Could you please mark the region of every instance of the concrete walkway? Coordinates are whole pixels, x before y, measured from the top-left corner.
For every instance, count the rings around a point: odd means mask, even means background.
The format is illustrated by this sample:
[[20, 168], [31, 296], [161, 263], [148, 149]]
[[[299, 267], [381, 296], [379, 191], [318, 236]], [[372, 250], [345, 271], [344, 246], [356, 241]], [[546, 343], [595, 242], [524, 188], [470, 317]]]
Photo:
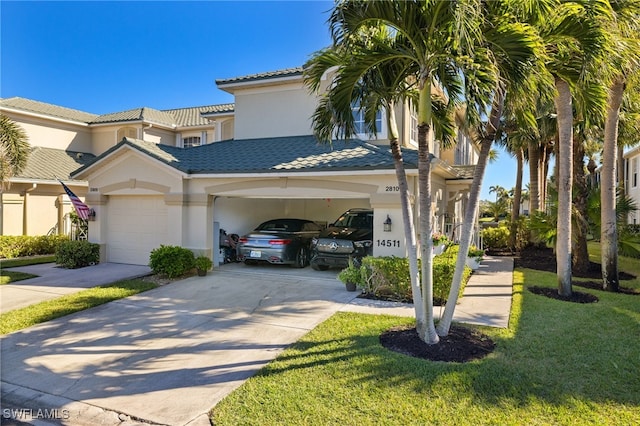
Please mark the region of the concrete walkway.
[[[513, 259], [505, 257], [493, 257], [485, 256], [478, 270], [473, 273], [464, 291], [463, 296], [458, 302], [454, 314], [454, 321], [464, 323], [504, 328], [508, 327], [512, 296], [513, 265]], [[415, 316], [413, 305], [393, 302], [386, 302], [364, 299], [355, 299], [340, 309], [346, 311], [365, 313], [374, 313], [401, 316]], [[434, 307], [434, 314], [437, 319], [442, 315], [444, 307]]]
[[58, 267], [53, 263], [48, 263], [12, 268], [10, 270], [37, 275], [38, 277], [20, 281], [10, 284], [0, 286], [0, 313], [21, 308], [36, 303], [56, 298], [100, 285], [112, 283], [120, 280], [134, 278], [151, 274], [151, 269], [147, 266], [107, 263], [101, 263], [93, 266], [75, 269], [67, 269]]
[[[242, 265], [227, 265], [202, 277], [193, 277], [1, 337], [2, 407], [2, 424], [18, 424], [23, 420], [34, 424], [117, 425], [150, 424], [203, 426], [209, 424], [207, 412], [222, 399], [302, 336], [338, 311], [412, 315], [412, 309], [406, 305], [375, 303], [355, 298], [355, 293], [346, 292], [333, 271], [298, 270], [289, 268], [253, 268]], [[503, 258], [488, 258], [472, 278], [454, 318], [496, 326], [506, 326], [510, 307], [512, 260]], [[31, 417], [44, 410], [56, 417], [54, 421]]]

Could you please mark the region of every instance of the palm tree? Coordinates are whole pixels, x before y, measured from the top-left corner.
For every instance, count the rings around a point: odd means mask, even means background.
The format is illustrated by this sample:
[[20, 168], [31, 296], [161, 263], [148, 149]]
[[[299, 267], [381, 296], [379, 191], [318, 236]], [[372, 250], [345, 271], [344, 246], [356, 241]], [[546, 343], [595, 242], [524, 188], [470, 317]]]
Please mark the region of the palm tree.
[[558, 192], [558, 207], [556, 255], [557, 261], [558, 291], [560, 295], [568, 296], [572, 294], [571, 276], [572, 272], [571, 239], [571, 199], [573, 179], [572, 167], [573, 151], [573, 105], [572, 86], [575, 88], [594, 66], [594, 58], [603, 53], [606, 40], [605, 34], [598, 22], [609, 17], [608, 1], [580, 2], [562, 1], [557, 3], [554, 12], [538, 15], [535, 24], [546, 45], [546, 68], [553, 78], [556, 91], [554, 100], [558, 129], [558, 146], [556, 183]]
[[604, 132], [603, 163], [601, 174], [601, 262], [603, 286], [604, 290], [619, 291], [618, 267], [618, 238], [616, 214], [616, 162], [619, 116], [626, 82], [629, 74], [640, 72], [640, 38], [638, 34], [640, 30], [640, 1], [612, 1], [616, 20], [612, 20], [606, 29], [613, 35], [616, 48], [608, 58], [613, 74], [610, 85]]
[[479, 196], [486, 167], [493, 142], [496, 138], [502, 115], [505, 97], [508, 91], [516, 92], [523, 97], [529, 92], [525, 87], [539, 53], [540, 41], [533, 29], [527, 25], [512, 20], [512, 16], [517, 16], [520, 10], [530, 10], [538, 1], [504, 2], [482, 2], [481, 6], [484, 18], [482, 30], [484, 37], [476, 41], [478, 44], [476, 48], [484, 48], [489, 52], [490, 62], [497, 81], [490, 95], [482, 99], [475, 98], [469, 99], [470, 109], [476, 108], [481, 109], [490, 103], [490, 111], [484, 128], [476, 127], [477, 131], [472, 133], [481, 135], [480, 140], [476, 141], [480, 146], [480, 151], [475, 169], [463, 225], [458, 256], [451, 287], [442, 317], [437, 329], [439, 335], [444, 336], [448, 334], [452, 322], [461, 284], [468, 250], [471, 242], [473, 227], [476, 219], [479, 203]]
[[23, 129], [8, 117], [0, 113], [0, 212], [0, 235], [2, 235], [3, 225], [3, 199], [2, 201], [3, 192], [10, 187], [10, 179], [20, 173], [26, 165], [30, 149], [27, 136]]
[[[359, 104], [364, 111], [364, 115], [367, 126], [371, 133], [376, 134], [375, 120], [377, 112], [383, 109], [387, 120], [389, 141], [400, 192], [403, 222], [409, 262], [411, 283], [419, 329], [430, 329], [426, 324], [433, 323], [433, 310], [423, 311], [417, 256], [417, 243], [409, 191], [398, 132], [395, 111], [396, 104], [402, 104], [414, 97], [415, 89], [408, 81], [403, 73], [401, 61], [387, 62], [382, 66], [364, 68], [364, 74], [360, 63], [352, 61], [354, 51], [362, 49], [364, 54], [374, 48], [377, 42], [383, 42], [393, 46], [393, 41], [384, 27], [364, 32], [361, 37], [351, 37], [345, 44], [332, 47], [316, 53], [305, 66], [305, 81], [312, 91], [319, 91], [324, 77], [328, 72], [336, 73], [331, 87], [322, 97], [313, 117], [314, 132], [321, 142], [329, 142], [335, 133], [347, 139], [357, 135], [353, 124], [352, 105]], [[432, 325], [431, 332], [436, 339], [435, 329]], [[434, 297], [425, 293], [424, 297]], [[452, 131], [449, 138], [453, 139]]]
[[[431, 162], [432, 156], [427, 138], [434, 116], [433, 88], [442, 88], [447, 103], [455, 102], [464, 95], [471, 105], [480, 105], [479, 99], [488, 99], [490, 90], [497, 85], [488, 51], [479, 41], [483, 37], [480, 24], [481, 2], [477, 0], [466, 0], [454, 2], [444, 2], [436, 0], [392, 2], [371, 2], [352, 0], [338, 3], [334, 9], [329, 20], [333, 39], [336, 45], [348, 44], [350, 38], [365, 31], [386, 27], [394, 37], [393, 45], [379, 43], [373, 48], [354, 52], [350, 61], [362, 67], [362, 76], [371, 68], [384, 67], [388, 63], [403, 62], [404, 68], [397, 79], [414, 83], [417, 91], [418, 137], [419, 225], [422, 264], [421, 277], [421, 312], [425, 313], [432, 309], [432, 261]], [[438, 339], [433, 322], [417, 317], [417, 326], [420, 337], [428, 343], [437, 343]], [[468, 119], [477, 120], [481, 113], [478, 109], [467, 109]], [[467, 72], [464, 87], [461, 80], [465, 71]], [[504, 28], [497, 28], [494, 32], [504, 32]]]

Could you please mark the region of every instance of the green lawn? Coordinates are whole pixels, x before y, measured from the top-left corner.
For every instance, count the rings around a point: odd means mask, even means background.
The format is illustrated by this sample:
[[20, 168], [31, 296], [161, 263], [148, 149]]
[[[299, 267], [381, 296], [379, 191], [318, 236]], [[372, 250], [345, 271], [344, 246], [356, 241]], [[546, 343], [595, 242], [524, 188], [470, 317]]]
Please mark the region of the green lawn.
[[495, 351], [484, 359], [464, 364], [433, 362], [413, 358], [386, 350], [379, 343], [379, 333], [393, 326], [413, 322], [405, 318], [344, 313], [337, 314], [313, 330], [212, 409], [212, 420], [217, 426], [250, 424], [353, 425], [451, 425], [623, 425], [640, 424], [640, 301], [640, 297], [579, 288], [597, 295], [600, 300], [593, 304], [578, 304], [554, 300], [528, 292], [526, 285], [557, 287], [556, 274], [524, 269], [514, 271], [514, 290], [510, 326], [507, 330], [481, 327], [497, 344]]
[[155, 283], [144, 281], [140, 279], [132, 279], [96, 287], [58, 298], [4, 313], [0, 315], [0, 334], [5, 334], [60, 317], [142, 292], [157, 287]]
[[4, 270], [0, 270], [0, 285], [8, 284], [14, 282], [31, 278], [37, 277], [37, 275], [15, 271], [11, 271], [3, 269]]
[[0, 285], [8, 284], [14, 282], [31, 278], [37, 277], [37, 275], [8, 270], [8, 268], [44, 263], [51, 263], [55, 261], [55, 256], [40, 256], [36, 257], [15, 259], [0, 259]]

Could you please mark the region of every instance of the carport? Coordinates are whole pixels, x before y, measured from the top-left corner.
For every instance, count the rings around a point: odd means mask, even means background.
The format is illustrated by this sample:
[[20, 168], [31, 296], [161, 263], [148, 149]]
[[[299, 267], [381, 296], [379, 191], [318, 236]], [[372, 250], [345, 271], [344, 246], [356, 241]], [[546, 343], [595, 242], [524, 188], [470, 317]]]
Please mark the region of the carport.
[[[101, 245], [102, 261], [147, 264], [150, 250], [162, 244], [182, 246], [213, 258], [219, 252], [218, 227], [230, 233], [244, 234], [263, 221], [280, 217], [303, 218], [326, 224], [333, 222], [339, 215], [350, 208], [365, 207], [374, 209], [374, 254], [405, 256], [405, 251], [398, 189], [391, 155], [387, 149], [358, 140], [334, 141], [332, 145], [320, 145], [313, 136], [291, 137], [225, 141], [192, 148], [180, 148], [131, 139], [126, 139], [74, 173], [74, 177], [90, 181], [87, 202], [96, 212], [96, 220], [89, 225], [89, 240]], [[404, 159], [413, 193], [417, 187], [412, 157], [410, 150]], [[383, 231], [383, 223], [388, 216], [395, 225], [390, 232]]]

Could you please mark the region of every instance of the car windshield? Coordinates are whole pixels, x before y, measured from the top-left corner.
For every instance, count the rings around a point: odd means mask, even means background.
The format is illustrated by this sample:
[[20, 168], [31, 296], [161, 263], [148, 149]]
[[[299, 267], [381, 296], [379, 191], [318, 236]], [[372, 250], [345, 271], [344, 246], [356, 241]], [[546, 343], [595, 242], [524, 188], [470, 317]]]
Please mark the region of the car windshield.
[[265, 222], [260, 225], [256, 228], [256, 231], [286, 232], [300, 232], [303, 222], [287, 220], [276, 220], [272, 221]]
[[357, 212], [352, 213], [347, 213], [339, 218], [334, 224], [334, 226], [339, 227], [357, 228], [362, 229], [371, 228], [373, 223], [373, 213], [365, 212]]

